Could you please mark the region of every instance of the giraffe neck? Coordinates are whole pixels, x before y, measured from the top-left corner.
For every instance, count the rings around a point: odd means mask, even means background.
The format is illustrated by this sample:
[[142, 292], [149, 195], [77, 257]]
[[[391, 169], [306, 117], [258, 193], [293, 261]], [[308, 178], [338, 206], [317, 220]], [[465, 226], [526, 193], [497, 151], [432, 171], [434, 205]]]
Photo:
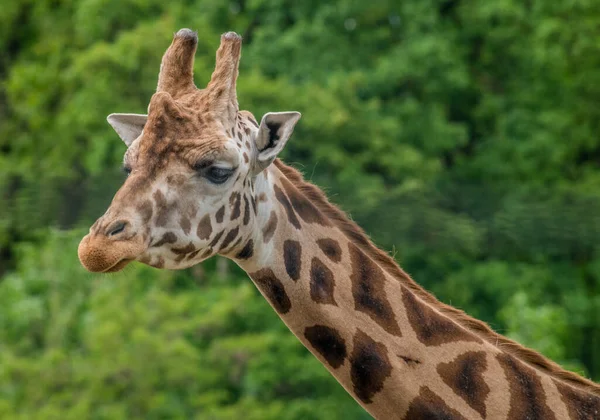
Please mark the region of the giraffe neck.
[[[303, 182], [297, 172], [277, 161], [256, 180], [259, 226], [250, 252], [240, 253], [234, 259], [244, 269], [290, 329], [365, 409], [376, 418], [391, 419], [446, 418], [450, 419], [517, 418], [595, 418], [600, 415], [600, 387], [563, 370], [546, 359], [492, 332], [484, 324], [440, 303], [414, 283], [397, 265], [380, 251], [376, 250], [360, 229], [332, 205], [323, 203], [324, 197], [315, 187]], [[517, 356], [519, 350], [534, 358], [534, 363], [526, 363]]]

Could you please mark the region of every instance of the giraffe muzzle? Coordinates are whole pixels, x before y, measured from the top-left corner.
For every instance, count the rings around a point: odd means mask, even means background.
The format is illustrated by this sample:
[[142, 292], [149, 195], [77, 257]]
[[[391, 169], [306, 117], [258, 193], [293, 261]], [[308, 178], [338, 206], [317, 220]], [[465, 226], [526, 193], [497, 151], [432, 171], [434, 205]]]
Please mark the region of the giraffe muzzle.
[[107, 224], [97, 223], [81, 241], [78, 248], [78, 255], [81, 263], [88, 271], [93, 272], [107, 273], [119, 271], [145, 251], [147, 247], [141, 235], [136, 232], [132, 224], [128, 220], [118, 219]]

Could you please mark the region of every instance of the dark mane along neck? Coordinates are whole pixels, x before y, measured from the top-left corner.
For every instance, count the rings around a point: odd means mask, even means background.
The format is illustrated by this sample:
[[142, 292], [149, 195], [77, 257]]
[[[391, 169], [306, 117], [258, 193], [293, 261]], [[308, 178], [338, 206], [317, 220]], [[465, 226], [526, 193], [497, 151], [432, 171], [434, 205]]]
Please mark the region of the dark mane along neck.
[[329, 202], [324, 193], [316, 186], [304, 180], [300, 172], [276, 158], [275, 165], [290, 182], [314, 205], [356, 245], [367, 255], [389, 274], [401, 281], [404, 286], [425, 302], [450, 318], [460, 325], [501, 350], [536, 369], [550, 376], [596, 396], [600, 397], [600, 385], [564, 369], [557, 364], [538, 353], [519, 344], [495, 332], [484, 322], [473, 318], [458, 309], [440, 302], [432, 295], [415, 282], [407, 273], [402, 270], [393, 258], [375, 246], [361, 228], [347, 217], [344, 212]]

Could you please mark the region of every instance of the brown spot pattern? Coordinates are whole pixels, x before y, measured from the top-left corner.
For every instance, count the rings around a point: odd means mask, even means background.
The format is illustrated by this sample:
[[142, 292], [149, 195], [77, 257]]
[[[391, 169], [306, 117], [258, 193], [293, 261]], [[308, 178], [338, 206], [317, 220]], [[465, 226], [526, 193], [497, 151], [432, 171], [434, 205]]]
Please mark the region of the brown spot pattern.
[[167, 224], [168, 218], [171, 208], [167, 203], [166, 198], [160, 190], [156, 190], [153, 195], [156, 205], [157, 210], [156, 223], [155, 221], [157, 227], [163, 227]]
[[311, 298], [316, 302], [322, 304], [330, 304], [337, 305], [334, 296], [335, 281], [334, 276], [330, 269], [321, 261], [316, 257], [314, 257], [311, 262], [310, 279], [310, 288]]
[[291, 309], [291, 303], [289, 298], [281, 281], [276, 277], [271, 269], [265, 268], [249, 275], [254, 281], [259, 289], [265, 296], [279, 314], [286, 314]]
[[264, 243], [268, 243], [273, 236], [275, 232], [277, 225], [278, 218], [274, 210], [271, 213], [269, 218], [267, 222], [262, 231]]
[[317, 244], [323, 253], [334, 262], [340, 262], [342, 257], [342, 252], [341, 248], [339, 244], [336, 240], [327, 238], [317, 240]]
[[223, 206], [216, 212], [215, 217], [215, 219], [217, 223], [222, 223], [224, 218], [225, 208], [225, 206]]
[[210, 216], [209, 214], [206, 214], [200, 221], [197, 228], [197, 235], [199, 238], [204, 240], [209, 238], [212, 233], [212, 226]]
[[329, 221], [314, 204], [303, 195], [290, 181], [285, 178], [281, 178], [281, 182], [284, 189], [294, 210], [306, 223], [316, 223], [325, 226], [332, 225]]
[[355, 304], [355, 309], [368, 315], [386, 331], [391, 334], [398, 336], [402, 335], [391, 306], [387, 299], [385, 289], [384, 291], [385, 276], [381, 268], [377, 265], [354, 245], [350, 243], [349, 248], [352, 270], [351, 278], [352, 284], [352, 292]]
[[243, 224], [246, 225], [249, 223], [250, 217], [250, 206], [246, 195], [243, 196], [244, 202], [244, 209]]
[[184, 216], [181, 216], [180, 221], [180, 225], [185, 234], [187, 235], [190, 233], [191, 227], [191, 223], [188, 217]]
[[485, 401], [490, 391], [489, 387], [484, 380], [483, 375], [487, 367], [486, 354], [482, 351], [472, 351], [460, 355], [454, 360], [448, 363], [442, 363], [437, 366], [437, 371], [440, 375], [443, 381], [469, 404], [469, 406], [479, 413], [482, 417], [486, 418], [486, 410]]
[[551, 409], [547, 406], [545, 394], [541, 381], [533, 369], [516, 360], [513, 356], [504, 353], [497, 356], [497, 359], [504, 371], [506, 378], [509, 383], [510, 397], [510, 410], [508, 415], [508, 419], [547, 420], [556, 418]]
[[165, 244], [172, 244], [176, 242], [177, 242], [177, 236], [172, 232], [165, 232], [159, 241], [158, 241], [150, 246], [153, 247], [157, 247], [161, 246]]
[[214, 236], [214, 238], [210, 241], [209, 246], [210, 247], [214, 247], [218, 242], [223, 235], [225, 231], [226, 230], [222, 230]]
[[228, 250], [223, 250], [226, 252], [228, 252], [236, 248], [242, 242], [243, 238], [242, 236], [239, 236], [235, 242], [230, 246]]
[[197, 249], [197, 250], [187, 255], [186, 259], [189, 260], [191, 260], [195, 258], [201, 250], [202, 249]]
[[410, 404], [409, 409], [404, 418], [406, 420], [468, 420], [455, 410], [447, 406], [443, 399], [430, 390], [428, 387], [424, 386], [420, 388], [420, 393]]
[[253, 241], [251, 238], [246, 244], [242, 250], [236, 255], [236, 258], [241, 259], [248, 259], [252, 257], [253, 253]]
[[189, 244], [184, 247], [173, 247], [172, 246], [171, 251], [176, 254], [185, 256], [187, 254], [195, 251], [196, 249], [192, 242], [189, 243]]
[[147, 224], [150, 220], [152, 216], [153, 212], [152, 203], [150, 200], [145, 200], [137, 206], [137, 210], [140, 215], [143, 224]]
[[225, 237], [220, 247], [221, 250], [225, 249], [237, 236], [239, 231], [239, 227], [237, 227], [228, 232], [228, 233]]
[[293, 210], [292, 206], [287, 197], [280, 188], [276, 185], [274, 185], [274, 189], [275, 195], [277, 199], [282, 205], [286, 212], [289, 221], [296, 229], [300, 229], [301, 227], [300, 223]]
[[375, 341], [361, 330], [357, 330], [353, 342], [353, 350], [350, 360], [351, 365], [350, 374], [354, 392], [356, 397], [366, 404], [372, 403], [372, 397], [383, 389], [384, 382], [391, 374], [392, 368], [387, 355], [387, 350], [384, 344]]
[[300, 278], [301, 264], [301, 258], [302, 250], [301, 246], [299, 242], [294, 240], [286, 240], [283, 245], [284, 257], [284, 263], [287, 273], [292, 280], [296, 281]]
[[572, 420], [585, 420], [600, 419], [600, 397], [595, 395], [590, 394], [555, 380], [555, 384], [560, 394], [562, 400], [566, 406]]
[[240, 216], [241, 202], [241, 198], [239, 193], [237, 192], [233, 192], [230, 198], [230, 205], [232, 205], [232, 212], [230, 218], [230, 220], [234, 220], [238, 218]]
[[418, 301], [414, 294], [405, 288], [402, 289], [402, 298], [409, 321], [415, 332], [419, 340], [424, 344], [430, 346], [435, 346], [450, 342], [461, 341], [468, 341], [481, 343], [481, 339], [468, 331], [460, 327], [445, 316], [437, 312], [428, 305], [421, 301]]
[[321, 325], [316, 325], [311, 327], [307, 327], [304, 332], [305, 337], [311, 345], [326, 361], [332, 368], [337, 368], [344, 364], [344, 362], [347, 356], [347, 351], [345, 342], [338, 331], [329, 327]]

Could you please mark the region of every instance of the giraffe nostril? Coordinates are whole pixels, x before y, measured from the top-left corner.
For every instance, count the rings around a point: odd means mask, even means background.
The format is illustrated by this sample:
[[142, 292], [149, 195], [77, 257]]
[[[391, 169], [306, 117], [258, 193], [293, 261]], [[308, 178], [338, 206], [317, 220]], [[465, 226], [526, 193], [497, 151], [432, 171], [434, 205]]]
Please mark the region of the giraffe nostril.
[[116, 221], [110, 225], [106, 232], [106, 236], [114, 236], [119, 234], [122, 233], [127, 225], [127, 222], [123, 221]]

